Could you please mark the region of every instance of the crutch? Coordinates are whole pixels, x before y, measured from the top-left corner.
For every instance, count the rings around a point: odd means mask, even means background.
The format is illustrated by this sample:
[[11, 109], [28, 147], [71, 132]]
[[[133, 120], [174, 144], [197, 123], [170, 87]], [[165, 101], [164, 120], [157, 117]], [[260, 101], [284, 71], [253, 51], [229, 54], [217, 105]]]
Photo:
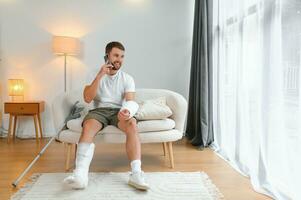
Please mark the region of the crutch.
[[43, 148], [34, 159], [27, 167], [22, 173], [12, 184], [14, 187], [18, 187], [17, 186], [19, 182], [31, 168], [35, 163], [42, 155], [47, 148], [55, 139], [61, 131], [64, 128], [62, 127], [63, 128], [59, 129], [60, 131], [55, 135], [57, 136], [52, 137], [50, 140]]

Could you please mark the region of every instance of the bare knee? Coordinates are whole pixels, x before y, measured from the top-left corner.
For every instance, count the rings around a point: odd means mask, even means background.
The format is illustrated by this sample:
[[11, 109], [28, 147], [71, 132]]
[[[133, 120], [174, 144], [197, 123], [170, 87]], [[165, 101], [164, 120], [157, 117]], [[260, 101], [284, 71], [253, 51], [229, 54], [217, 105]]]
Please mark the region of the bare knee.
[[83, 124], [82, 134], [83, 134], [86, 135], [84, 134], [94, 135], [99, 131], [101, 130], [103, 125], [98, 121], [94, 119], [87, 119], [89, 120], [85, 120]]
[[136, 129], [137, 127], [137, 123], [135, 118], [131, 118], [128, 123], [129, 128], [132, 129]]
[[123, 129], [123, 130], [127, 135], [131, 135], [137, 133], [137, 123], [135, 118], [132, 118], [127, 121], [123, 122], [124, 124], [122, 125]]

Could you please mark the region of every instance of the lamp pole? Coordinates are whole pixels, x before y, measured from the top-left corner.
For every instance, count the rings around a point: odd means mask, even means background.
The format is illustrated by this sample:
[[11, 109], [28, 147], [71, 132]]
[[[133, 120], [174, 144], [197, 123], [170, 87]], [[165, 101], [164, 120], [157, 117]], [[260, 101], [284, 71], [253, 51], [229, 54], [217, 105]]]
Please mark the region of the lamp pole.
[[67, 77], [66, 73], [67, 75], [67, 69], [66, 71], [67, 65], [67, 55], [68, 54], [64, 53], [64, 91], [66, 94], [66, 88], [67, 80], [66, 82]]

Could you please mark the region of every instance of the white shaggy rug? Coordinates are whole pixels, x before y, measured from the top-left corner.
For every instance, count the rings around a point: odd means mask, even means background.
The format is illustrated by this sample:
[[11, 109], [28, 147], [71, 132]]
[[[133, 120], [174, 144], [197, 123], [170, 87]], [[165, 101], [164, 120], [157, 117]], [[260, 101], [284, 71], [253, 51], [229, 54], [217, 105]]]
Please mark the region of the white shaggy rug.
[[66, 173], [45, 173], [33, 176], [33, 182], [20, 189], [11, 199], [14, 200], [41, 200], [45, 199], [50, 200], [68, 199], [77, 200], [104, 200], [104, 199], [108, 200], [112, 199], [116, 200], [120, 199], [143, 200], [159, 199], [162, 200], [166, 199], [181, 200], [185, 199], [194, 200], [213, 200], [222, 199], [223, 197], [215, 185], [211, 181], [205, 172], [149, 172], [145, 173], [145, 177], [151, 188], [147, 192], [137, 190], [127, 185], [128, 177], [129, 173], [114, 173], [89, 173], [89, 186], [84, 190], [73, 190], [62, 184], [62, 180], [70, 174]]

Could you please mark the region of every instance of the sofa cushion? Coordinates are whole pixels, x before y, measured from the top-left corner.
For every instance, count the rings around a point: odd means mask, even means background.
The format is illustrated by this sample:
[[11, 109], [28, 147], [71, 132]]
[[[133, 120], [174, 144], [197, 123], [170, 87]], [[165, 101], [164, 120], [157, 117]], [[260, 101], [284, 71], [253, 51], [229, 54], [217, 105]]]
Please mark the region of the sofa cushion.
[[138, 120], [151, 120], [164, 119], [170, 117], [172, 114], [172, 110], [167, 106], [166, 101], [166, 97], [157, 97], [159, 98], [145, 100], [141, 102], [138, 102], [139, 106], [139, 108], [135, 116]]
[[[138, 121], [137, 126], [139, 134], [140, 133], [144, 132], [159, 131], [170, 130], [174, 128], [175, 128], [175, 121], [169, 118], [165, 118], [167, 119], [153, 120]], [[67, 127], [71, 130], [77, 132], [82, 132], [82, 128], [81, 125], [83, 118], [76, 118], [78, 119], [73, 119], [68, 121], [67, 123]], [[113, 133], [122, 133], [122, 131], [116, 127], [114, 126], [107, 126], [107, 127], [103, 129], [100, 133], [108, 133], [106, 132]]]
[[[151, 132], [139, 133], [140, 141], [142, 143], [150, 143], [167, 142], [176, 141], [182, 138], [184, 134], [176, 129], [171, 129], [173, 130]], [[120, 134], [107, 133], [105, 134], [98, 134], [93, 142], [98, 143], [125, 143], [126, 139], [126, 137], [124, 133]], [[75, 132], [68, 129], [60, 132], [57, 139], [58, 139], [63, 142], [70, 143], [78, 143], [79, 139], [81, 135], [79, 132]]]

